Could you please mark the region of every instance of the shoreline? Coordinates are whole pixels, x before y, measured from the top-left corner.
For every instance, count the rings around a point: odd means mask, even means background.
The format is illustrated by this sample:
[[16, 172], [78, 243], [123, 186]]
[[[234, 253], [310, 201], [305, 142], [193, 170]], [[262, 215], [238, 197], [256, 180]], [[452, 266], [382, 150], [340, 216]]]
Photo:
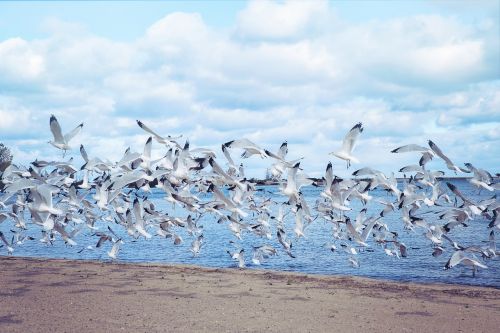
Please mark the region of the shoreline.
[[91, 260], [81, 260], [11, 257], [0, 257], [0, 283], [3, 287], [0, 293], [0, 331], [17, 332], [35, 331], [40, 332], [96, 331], [119, 332], [127, 331], [148, 332], [233, 332], [338, 331], [357, 332], [363, 328], [378, 332], [425, 331], [456, 332], [461, 330], [471, 332], [495, 331], [500, 324], [500, 290], [494, 287], [470, 286], [438, 283], [427, 284], [381, 280], [362, 277], [338, 276], [262, 270], [242, 270], [235, 268], [211, 268], [180, 264], [102, 262]]
[[237, 267], [224, 267], [206, 266], [193, 264], [146, 261], [136, 262], [106, 259], [107, 260], [93, 259], [76, 259], [45, 257], [15, 256], [11, 256], [0, 255], [0, 262], [5, 259], [9, 260], [22, 259], [20, 260], [43, 262], [50, 261], [88, 264], [129, 266], [166, 268], [173, 269], [177, 268], [185, 270], [190, 270], [209, 273], [232, 273], [237, 272], [243, 274], [271, 274], [277, 276], [298, 276], [315, 278], [334, 279], [348, 279], [367, 280], [367, 282], [375, 282], [403, 284], [413, 284], [419, 286], [453, 286], [474, 287], [495, 289], [500, 291], [500, 286], [488, 285], [482, 285], [467, 283], [457, 283], [434, 281], [426, 281], [394, 280], [376, 277], [357, 275], [329, 274], [310, 272], [289, 271], [260, 268], [256, 266], [248, 267], [241, 269]]

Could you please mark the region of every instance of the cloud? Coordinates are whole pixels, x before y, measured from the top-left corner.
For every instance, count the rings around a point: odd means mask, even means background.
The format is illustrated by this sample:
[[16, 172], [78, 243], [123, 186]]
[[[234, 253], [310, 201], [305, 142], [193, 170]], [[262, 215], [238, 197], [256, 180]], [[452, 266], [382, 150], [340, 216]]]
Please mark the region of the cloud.
[[321, 30], [321, 25], [326, 23], [330, 15], [327, 1], [314, 1], [304, 2], [296, 1], [277, 2], [265, 1], [250, 1], [247, 7], [239, 13], [237, 20], [236, 33], [239, 37], [260, 40], [278, 40], [283, 39], [288, 40], [302, 37], [306, 37], [309, 32]]
[[208, 29], [200, 15], [196, 13], [190, 13], [176, 12], [166, 16], [153, 24], [146, 30], [146, 39], [155, 42], [163, 41], [168, 44], [177, 44], [192, 45], [205, 37], [208, 33]]
[[414, 55], [415, 72], [420, 72], [433, 77], [440, 77], [446, 75], [445, 80], [454, 81], [469, 73], [481, 68], [482, 64], [481, 61], [483, 57], [483, 47], [481, 41], [468, 41], [464, 42], [454, 43], [431, 47], [424, 47], [417, 49]]
[[0, 59], [2, 60], [0, 63], [0, 82], [4, 81], [4, 84], [16, 84], [33, 81], [40, 77], [45, 69], [45, 65], [44, 58], [36, 52], [33, 46], [28, 42], [20, 38], [12, 38], [0, 42]]
[[[303, 164], [311, 175], [321, 175], [328, 160], [333, 160], [340, 174], [347, 173], [341, 161], [335, 161], [328, 153], [338, 148], [344, 135], [357, 121], [362, 121], [365, 128], [356, 151], [363, 165], [372, 165], [386, 171], [397, 169], [411, 160], [410, 156], [395, 156], [388, 151], [400, 145], [410, 143], [424, 144], [432, 138], [455, 160], [463, 162], [470, 157], [480, 159], [485, 168], [498, 168], [500, 100], [498, 22], [488, 19], [467, 21], [466, 10], [457, 16], [440, 14], [438, 6], [434, 14], [351, 22], [338, 15], [334, 4], [324, 1], [286, 1], [282, 2], [252, 1], [237, 16], [234, 26], [224, 29], [210, 27], [198, 13], [170, 13], [150, 25], [138, 39], [120, 42], [86, 31], [84, 24], [51, 18], [44, 23], [48, 36], [37, 40], [28, 40], [20, 37], [0, 41], [0, 127], [3, 141], [14, 146], [15, 159], [25, 163], [36, 157], [60, 158], [59, 153], [46, 143], [51, 137], [48, 125], [49, 114], [56, 114], [65, 131], [84, 121], [84, 128], [73, 144], [84, 143], [91, 154], [119, 159], [126, 146], [140, 152], [147, 136], [134, 122], [140, 119], [160, 133], [167, 135], [183, 134], [195, 146], [204, 146], [219, 150], [221, 143], [244, 136], [274, 151], [286, 139], [289, 143], [291, 157], [307, 157]], [[245, 160], [252, 172], [262, 176], [264, 161]], [[154, 145], [154, 153], [161, 157], [161, 146]]]
[[29, 125], [30, 112], [27, 110], [19, 110], [15, 113], [12, 112], [10, 108], [6, 109], [0, 106], [0, 119], [2, 120], [0, 123], [0, 131], [4, 134], [16, 134], [18, 127], [25, 127]]

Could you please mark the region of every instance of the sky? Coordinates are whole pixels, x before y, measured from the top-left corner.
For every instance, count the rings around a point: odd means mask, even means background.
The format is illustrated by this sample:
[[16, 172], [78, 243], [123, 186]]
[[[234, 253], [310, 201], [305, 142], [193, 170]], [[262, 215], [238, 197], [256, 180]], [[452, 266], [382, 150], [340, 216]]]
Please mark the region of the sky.
[[[78, 146], [83, 143], [89, 155], [118, 161], [127, 147], [141, 152], [148, 135], [136, 125], [136, 118], [163, 135], [182, 135], [195, 147], [208, 147], [220, 152], [220, 145], [227, 141], [244, 137], [274, 152], [284, 140], [288, 142], [290, 159], [304, 157], [301, 166], [308, 175], [321, 177], [330, 160], [337, 175], [344, 176], [361, 167], [369, 166], [387, 173], [418, 162], [418, 154], [390, 154], [391, 149], [410, 143], [425, 145], [431, 139], [458, 165], [468, 162], [494, 173], [500, 172], [500, 1], [261, 1], [214, 1], [0, 2], [0, 140], [12, 150], [15, 163], [26, 164], [36, 159], [61, 159], [61, 153], [47, 143], [52, 138], [49, 126], [50, 115], [54, 113], [66, 133], [83, 121], [83, 131], [70, 143], [74, 148], [69, 155], [79, 159]], [[361, 161], [346, 171], [346, 163], [328, 153], [339, 149], [344, 135], [359, 121], [364, 128], [353, 154]], [[271, 161], [252, 158], [243, 161], [249, 176], [263, 177]], [[153, 154], [159, 158], [166, 152], [163, 146], [153, 143]], [[443, 161], [435, 160], [428, 167], [445, 171]]]

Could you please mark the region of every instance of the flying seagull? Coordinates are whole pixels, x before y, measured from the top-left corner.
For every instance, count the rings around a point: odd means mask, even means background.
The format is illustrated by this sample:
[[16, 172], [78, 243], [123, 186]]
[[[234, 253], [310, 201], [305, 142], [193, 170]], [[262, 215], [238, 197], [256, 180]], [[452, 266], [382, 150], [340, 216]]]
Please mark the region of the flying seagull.
[[340, 150], [335, 152], [331, 152], [330, 154], [335, 156], [346, 161], [347, 161], [347, 168], [350, 168], [351, 162], [358, 163], [360, 161], [351, 154], [356, 144], [356, 141], [359, 135], [363, 130], [362, 123], [360, 122], [355, 125], [346, 135], [343, 140], [342, 146]]
[[63, 150], [63, 158], [66, 152], [66, 151], [72, 149], [69, 145], [69, 141], [80, 132], [81, 128], [83, 127], [83, 123], [79, 124], [76, 128], [64, 135], [63, 134], [59, 123], [54, 115], [51, 115], [50, 120], [50, 129], [53, 135], [54, 139], [53, 141], [49, 141], [50, 144], [59, 149]]
[[433, 141], [429, 140], [428, 143], [434, 154], [440, 157], [446, 164], [447, 168], [455, 172], [456, 175], [459, 171], [460, 172], [470, 173], [472, 171], [459, 167], [452, 162], [441, 150]]
[[136, 120], [137, 123], [140, 128], [149, 133], [152, 134], [156, 141], [169, 147], [172, 143], [175, 147], [181, 148], [179, 144], [175, 141], [180, 138], [183, 136], [182, 135], [175, 137], [170, 136], [163, 137], [158, 134], [147, 126], [142, 122], [140, 120]]
[[477, 268], [478, 267], [482, 268], [487, 269], [488, 267], [476, 259], [473, 255], [468, 256], [463, 252], [465, 251], [457, 250], [459, 251], [455, 251], [444, 267], [445, 270], [452, 268], [457, 265], [459, 264], [463, 264], [469, 266], [471, 266], [473, 270], [473, 277], [475, 277], [475, 275]]

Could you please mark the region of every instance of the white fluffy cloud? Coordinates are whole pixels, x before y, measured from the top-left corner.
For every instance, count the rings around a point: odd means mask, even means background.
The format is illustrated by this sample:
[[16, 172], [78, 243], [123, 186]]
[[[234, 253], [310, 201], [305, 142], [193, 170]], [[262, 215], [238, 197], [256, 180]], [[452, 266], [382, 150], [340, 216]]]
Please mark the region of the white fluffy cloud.
[[307, 37], [308, 33], [320, 31], [331, 16], [327, 1], [321, 0], [317, 1], [288, 1], [284, 2], [258, 1], [251, 1], [245, 10], [239, 13], [236, 32], [240, 37], [259, 40], [266, 40], [293, 39], [303, 37]]
[[45, 62], [43, 56], [37, 53], [32, 45], [28, 42], [20, 38], [13, 38], [0, 42], [0, 76], [2, 81], [16, 83], [29, 82], [38, 78], [45, 71]]
[[[151, 25], [140, 38], [128, 42], [111, 40], [86, 31], [83, 25], [53, 19], [47, 20], [48, 38], [30, 41], [19, 37], [0, 41], [0, 129], [3, 141], [12, 147], [17, 161], [25, 163], [36, 157], [56, 157], [57, 153], [46, 143], [50, 137], [48, 122], [50, 114], [55, 114], [66, 130], [83, 121], [84, 130], [75, 143], [83, 142], [93, 154], [116, 159], [128, 145], [140, 151], [147, 135], [137, 127], [135, 120], [140, 119], [162, 134], [183, 134], [196, 146], [208, 146], [217, 150], [224, 141], [244, 136], [275, 150], [283, 140], [288, 140], [292, 157], [306, 157], [304, 166], [311, 174], [320, 175], [329, 159], [328, 153], [338, 147], [344, 134], [359, 120], [366, 126], [357, 150], [363, 165], [371, 165], [387, 171], [397, 169], [411, 158], [391, 156], [388, 152], [396, 146], [409, 143], [426, 144], [427, 139], [433, 139], [460, 164], [477, 157], [479, 166], [498, 172], [499, 158], [500, 89], [498, 56], [498, 22], [488, 20], [473, 22], [438, 14], [403, 17], [352, 23], [338, 15], [333, 4], [323, 1], [290, 1], [280, 2], [252, 1], [237, 17], [234, 27], [223, 30], [210, 27], [198, 13], [170, 13]], [[341, 162], [336, 161], [339, 173], [346, 173]], [[254, 168], [261, 167], [261, 162], [247, 161]]]

